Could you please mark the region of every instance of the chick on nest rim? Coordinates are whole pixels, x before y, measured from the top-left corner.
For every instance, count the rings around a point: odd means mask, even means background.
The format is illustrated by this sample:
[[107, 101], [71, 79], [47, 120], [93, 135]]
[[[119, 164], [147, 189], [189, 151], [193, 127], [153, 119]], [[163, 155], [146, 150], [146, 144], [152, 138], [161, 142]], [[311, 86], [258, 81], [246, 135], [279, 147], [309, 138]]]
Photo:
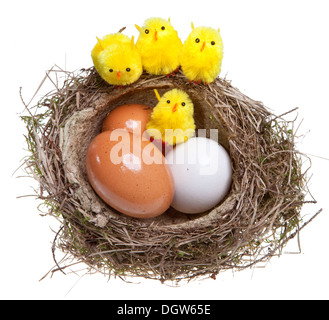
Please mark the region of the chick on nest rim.
[[140, 55], [134, 43], [134, 37], [131, 38], [119, 32], [120, 33], [106, 35], [103, 39], [97, 38], [97, 42], [92, 51], [91, 55], [95, 68], [101, 77], [107, 82], [112, 85], [119, 86], [126, 86], [138, 80], [143, 71], [141, 59]]
[[218, 30], [208, 27], [199, 27], [195, 28], [193, 22], [191, 25], [192, 31], [184, 43], [180, 58], [180, 62], [182, 70], [187, 79], [192, 82], [208, 84], [213, 82], [219, 74], [221, 70], [221, 65], [223, 57], [223, 44], [219, 28]]
[[144, 23], [143, 27], [135, 26], [140, 33], [137, 41], [136, 46], [141, 55], [143, 67], [147, 73], [155, 75], [168, 75], [174, 73], [179, 67], [179, 55], [183, 46], [182, 42], [178, 36], [177, 31], [175, 30], [170, 22], [170, 18], [167, 20], [160, 18], [149, 18]]
[[158, 104], [154, 108], [150, 120], [146, 126], [147, 133], [151, 137], [151, 141], [154, 140], [162, 141], [163, 147], [167, 146], [172, 147], [177, 144], [184, 142], [195, 135], [195, 130], [196, 128], [193, 116], [194, 114], [194, 107], [192, 101], [187, 93], [179, 89], [175, 89], [168, 91], [161, 97], [156, 89], [154, 91], [158, 100]]

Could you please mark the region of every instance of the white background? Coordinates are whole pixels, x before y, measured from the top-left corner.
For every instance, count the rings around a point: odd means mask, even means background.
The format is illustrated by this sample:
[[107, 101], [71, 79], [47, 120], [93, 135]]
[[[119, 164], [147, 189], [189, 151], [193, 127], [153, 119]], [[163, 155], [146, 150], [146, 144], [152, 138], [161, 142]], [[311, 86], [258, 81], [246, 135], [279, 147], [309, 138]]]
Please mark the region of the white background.
[[[1, 151], [0, 261], [0, 298], [5, 299], [329, 299], [328, 246], [328, 230], [329, 226], [328, 205], [329, 161], [317, 157], [329, 158], [328, 138], [329, 40], [328, 1], [313, 0], [309, 1], [212, 1], [208, 0], [118, 1], [61, 1], [21, 1], [13, 0], [0, 3], [1, 63], [0, 75], [1, 87]], [[30, 179], [17, 177], [23, 174], [20, 170], [13, 174], [26, 154], [24, 140], [25, 127], [19, 118], [23, 109], [19, 96], [19, 87], [23, 87], [23, 96], [26, 101], [30, 100], [45, 74], [55, 64], [70, 71], [92, 66], [90, 52], [95, 43], [95, 37], [118, 31], [121, 27], [126, 26], [125, 34], [138, 36], [134, 23], [142, 25], [144, 20], [150, 16], [170, 17], [182, 40], [188, 36], [192, 19], [196, 26], [205, 25], [221, 29], [225, 50], [221, 76], [225, 76], [244, 93], [253, 98], [261, 101], [277, 115], [298, 107], [298, 120], [302, 122], [299, 132], [306, 135], [297, 146], [300, 151], [312, 155], [311, 181], [310, 188], [318, 204], [304, 207], [303, 214], [306, 218], [320, 209], [324, 209], [320, 216], [301, 232], [301, 254], [288, 254], [299, 250], [295, 238], [284, 250], [284, 254], [279, 258], [274, 258], [263, 268], [257, 268], [234, 273], [230, 271], [219, 275], [217, 280], [198, 281], [176, 288], [150, 280], [134, 279], [135, 284], [126, 283], [117, 278], [109, 280], [101, 275], [65, 275], [58, 273], [39, 282], [40, 278], [54, 265], [51, 252], [51, 243], [59, 224], [52, 218], [40, 216], [36, 208], [39, 203], [32, 197], [15, 199], [23, 195], [33, 194], [33, 188], [38, 186]], [[45, 92], [41, 91], [35, 101]]]

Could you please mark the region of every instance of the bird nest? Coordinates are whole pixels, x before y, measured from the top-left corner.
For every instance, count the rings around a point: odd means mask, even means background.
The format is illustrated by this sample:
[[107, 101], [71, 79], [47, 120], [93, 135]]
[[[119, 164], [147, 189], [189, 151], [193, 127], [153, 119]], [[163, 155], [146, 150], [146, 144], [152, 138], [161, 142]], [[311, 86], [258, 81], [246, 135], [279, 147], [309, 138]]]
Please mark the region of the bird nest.
[[[45, 96], [35, 107], [26, 106], [28, 113], [23, 117], [27, 128], [26, 140], [31, 154], [25, 162], [25, 169], [40, 183], [40, 190], [37, 195], [47, 207], [47, 214], [60, 220], [61, 226], [56, 234], [52, 248], [56, 264], [51, 271], [66, 271], [73, 263], [82, 262], [89, 268], [111, 276], [134, 276], [157, 279], [162, 281], [214, 277], [221, 271], [229, 269], [240, 270], [268, 260], [272, 257], [279, 254], [286, 243], [297, 235], [304, 225], [300, 213], [307, 194], [306, 171], [302, 171], [302, 155], [295, 150], [294, 121], [285, 121], [282, 116], [276, 116], [260, 103], [246, 96], [224, 79], [218, 78], [211, 85], [198, 85], [188, 82], [180, 71], [173, 77], [144, 75], [135, 83], [124, 88], [111, 86], [104, 82], [92, 68], [76, 73], [64, 72], [65, 78], [64, 84]], [[121, 214], [104, 203], [93, 190], [88, 180], [85, 162], [87, 148], [92, 139], [101, 132], [102, 122], [111, 110], [122, 104], [137, 103], [154, 106], [158, 103], [152, 89], [157, 89], [161, 94], [173, 88], [180, 88], [189, 94], [194, 104], [196, 129], [205, 129], [208, 137], [217, 139], [230, 154], [233, 170], [233, 182], [228, 195], [219, 205], [207, 212], [194, 215], [183, 214], [170, 208], [161, 216], [150, 219], [136, 219]], [[60, 261], [55, 257], [58, 249], [67, 255]], [[47, 75], [54, 71], [57, 79], [63, 72], [51, 70]]]

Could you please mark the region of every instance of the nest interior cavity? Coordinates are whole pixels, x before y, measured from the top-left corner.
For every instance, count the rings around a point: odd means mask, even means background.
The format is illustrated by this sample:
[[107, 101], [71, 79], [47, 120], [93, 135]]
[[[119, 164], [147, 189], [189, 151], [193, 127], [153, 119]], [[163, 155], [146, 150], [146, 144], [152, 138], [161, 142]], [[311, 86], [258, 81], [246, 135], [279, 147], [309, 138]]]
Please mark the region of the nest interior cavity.
[[[188, 82], [181, 72], [172, 77], [143, 74], [137, 82], [124, 88], [116, 88], [105, 83], [94, 68], [75, 73], [65, 72], [64, 84], [42, 98], [35, 107], [26, 106], [28, 114], [22, 118], [26, 123], [27, 130], [26, 139], [31, 155], [26, 161], [26, 169], [40, 184], [39, 198], [47, 205], [49, 215], [53, 216], [61, 222], [61, 226], [55, 237], [53, 251], [59, 249], [90, 267], [109, 276], [136, 276], [164, 281], [190, 279], [197, 277], [214, 277], [221, 271], [229, 269], [242, 269], [267, 260], [280, 252], [284, 245], [297, 234], [303, 226], [300, 212], [307, 194], [306, 171], [302, 171], [302, 157], [295, 149], [294, 121], [286, 121], [270, 112], [263, 104], [246, 96], [224, 79], [218, 78], [211, 85], [197, 85]], [[127, 217], [108, 206], [94, 192], [87, 178], [85, 164], [86, 151], [90, 142], [101, 130], [102, 121], [113, 108], [126, 103], [139, 103], [155, 107], [157, 101], [152, 89], [157, 89], [161, 94], [173, 88], [180, 88], [189, 94], [194, 104], [197, 129], [206, 129], [206, 135], [211, 138], [213, 133], [230, 154], [233, 168], [233, 182], [229, 194], [219, 205], [205, 213], [194, 215], [180, 213], [171, 208], [159, 217], [143, 220]], [[52, 271], [64, 271], [68, 264], [63, 260], [59, 264], [55, 259], [56, 265]], [[47, 75], [56, 74], [64, 72], [51, 70]]]

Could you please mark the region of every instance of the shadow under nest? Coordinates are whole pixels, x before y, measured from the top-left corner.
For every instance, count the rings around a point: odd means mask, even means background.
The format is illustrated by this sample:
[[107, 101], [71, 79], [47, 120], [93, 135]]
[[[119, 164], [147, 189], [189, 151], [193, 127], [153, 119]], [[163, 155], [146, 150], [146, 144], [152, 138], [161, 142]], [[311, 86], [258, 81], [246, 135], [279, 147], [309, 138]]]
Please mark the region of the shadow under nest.
[[[47, 205], [49, 215], [53, 216], [61, 222], [61, 227], [54, 240], [53, 252], [56, 265], [51, 272], [64, 271], [71, 264], [66, 261], [56, 262], [55, 247], [91, 268], [109, 276], [135, 276], [163, 281], [214, 277], [221, 271], [229, 269], [241, 270], [257, 263], [263, 262], [280, 253], [284, 245], [297, 234], [303, 226], [300, 214], [307, 193], [306, 172], [302, 172], [302, 157], [295, 149], [293, 122], [274, 115], [260, 103], [246, 96], [224, 79], [218, 78], [210, 85], [197, 85], [188, 82], [181, 72], [172, 77], [143, 75], [137, 82], [124, 88], [116, 88], [105, 83], [91, 67], [76, 73], [51, 70], [48, 75], [52, 72], [65, 76], [64, 85], [47, 95], [33, 108], [26, 106], [29, 115], [23, 117], [27, 127], [26, 139], [31, 156], [25, 161], [26, 169], [40, 184], [39, 198]], [[106, 205], [94, 192], [88, 181], [85, 165], [85, 157], [89, 143], [101, 130], [102, 121], [113, 108], [126, 103], [139, 103], [155, 107], [157, 101], [153, 91], [155, 87], [161, 94], [173, 88], [180, 88], [189, 94], [194, 104], [196, 129], [205, 129], [208, 137], [217, 139], [230, 154], [233, 168], [233, 182], [229, 194], [219, 205], [205, 213], [194, 215], [180, 213], [171, 208], [164, 214], [153, 219], [141, 220], [125, 216]]]

